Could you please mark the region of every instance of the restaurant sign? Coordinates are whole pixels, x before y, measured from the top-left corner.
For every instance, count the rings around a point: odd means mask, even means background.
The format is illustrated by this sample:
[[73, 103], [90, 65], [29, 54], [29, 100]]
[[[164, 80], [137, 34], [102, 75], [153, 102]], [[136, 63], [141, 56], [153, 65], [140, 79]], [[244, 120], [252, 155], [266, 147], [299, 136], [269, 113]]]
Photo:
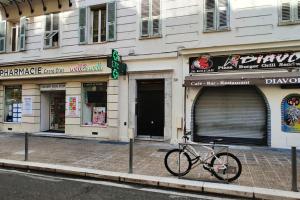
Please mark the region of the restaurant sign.
[[300, 67], [300, 52], [285, 52], [283, 53], [269, 53], [251, 54], [247, 54], [239, 55], [241, 54], [230, 55], [214, 56], [206, 55], [202, 55], [198, 57], [193, 57], [189, 58], [189, 73], [195, 73], [216, 72], [226, 70], [236, 70], [249, 69], [247, 70], [256, 69], [262, 69], [279, 68]]
[[291, 85], [296, 84], [300, 84], [300, 77], [276, 77], [272, 78], [258, 78], [232, 79], [227, 78], [221, 79], [216, 79], [202, 80], [204, 79], [192, 80], [186, 79], [184, 85], [185, 86], [195, 87], [202, 86], [216, 86], [237, 85], [287, 85], [287, 84]]

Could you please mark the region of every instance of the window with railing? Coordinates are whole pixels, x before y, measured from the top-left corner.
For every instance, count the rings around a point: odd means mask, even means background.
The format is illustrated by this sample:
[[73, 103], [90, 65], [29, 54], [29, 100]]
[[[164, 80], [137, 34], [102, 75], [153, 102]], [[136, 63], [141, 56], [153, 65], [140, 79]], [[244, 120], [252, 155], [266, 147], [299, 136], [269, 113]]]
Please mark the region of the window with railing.
[[96, 43], [108, 41], [116, 41], [116, 2], [109, 2], [109, 3], [87, 7], [79, 8], [79, 44]]
[[47, 14], [45, 20], [45, 27], [44, 42], [44, 46], [45, 48], [49, 48], [58, 47], [59, 45], [59, 13], [50, 13], [52, 14]]

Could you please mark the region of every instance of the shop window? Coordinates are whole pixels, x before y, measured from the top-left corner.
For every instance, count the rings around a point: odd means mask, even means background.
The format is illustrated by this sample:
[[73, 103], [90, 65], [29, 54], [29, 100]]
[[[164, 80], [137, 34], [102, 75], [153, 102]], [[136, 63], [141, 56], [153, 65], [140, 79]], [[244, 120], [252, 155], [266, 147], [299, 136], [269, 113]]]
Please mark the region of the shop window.
[[116, 2], [111, 2], [109, 3], [103, 4], [95, 6], [79, 8], [79, 43], [82, 44], [91, 43], [95, 43], [109, 41], [116, 41]]
[[286, 132], [299, 133], [300, 133], [300, 94], [292, 94], [287, 96], [283, 99], [281, 107], [282, 117], [282, 131]]
[[50, 14], [46, 15], [45, 28], [44, 42], [44, 46], [45, 48], [49, 48], [58, 47], [59, 45], [59, 13]]
[[5, 97], [4, 116], [4, 121], [7, 122], [21, 122], [22, 110], [22, 90], [21, 86], [5, 86]]
[[290, 24], [300, 23], [300, 1], [298, 0], [280, 0], [279, 13], [279, 22], [281, 25]]
[[105, 82], [101, 83], [84, 83], [83, 86], [83, 95], [82, 100], [83, 98], [82, 109], [82, 121], [83, 125], [104, 126], [106, 125], [107, 121], [107, 84], [108, 83]]
[[141, 0], [141, 10], [140, 29], [141, 34], [140, 32], [141, 37], [151, 37], [160, 36], [161, 34], [161, 6], [160, 1], [162, 0]]
[[228, 30], [229, 28], [229, 0], [205, 0], [204, 15], [204, 31], [217, 31]]

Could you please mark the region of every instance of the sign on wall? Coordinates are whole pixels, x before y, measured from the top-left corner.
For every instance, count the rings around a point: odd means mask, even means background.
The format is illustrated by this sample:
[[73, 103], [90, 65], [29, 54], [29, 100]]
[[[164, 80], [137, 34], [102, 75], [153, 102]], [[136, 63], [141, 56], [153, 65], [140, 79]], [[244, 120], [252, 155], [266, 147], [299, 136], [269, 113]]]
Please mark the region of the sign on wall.
[[40, 77], [44, 77], [64, 75], [77, 75], [86, 74], [105, 73], [109, 73], [109, 69], [107, 71], [105, 66], [107, 65], [105, 58], [101, 60], [93, 60], [75, 61], [69, 62], [53, 63], [37, 64], [17, 66], [7, 67], [0, 67], [0, 78], [11, 78]]
[[22, 105], [23, 105], [22, 111], [23, 115], [32, 115], [33, 106], [32, 97], [30, 96], [23, 96], [23, 101]]
[[59, 91], [63, 90], [61, 91], [65, 90], [65, 84], [42, 84], [44, 85], [40, 85], [40, 91]]
[[66, 115], [69, 117], [79, 117], [79, 96], [67, 96], [67, 100]]
[[282, 131], [285, 132], [296, 133], [300, 133], [300, 95], [294, 94], [290, 95], [289, 95], [283, 99], [282, 104]]
[[198, 57], [193, 57], [189, 58], [189, 73], [195, 73], [216, 72], [226, 70], [240, 70], [245, 69], [249, 70], [254, 69], [262, 69], [277, 68], [300, 67], [300, 52], [285, 52], [281, 53], [269, 53], [251, 54], [239, 55], [241, 54], [230, 55], [214, 56], [206, 55], [202, 55]]

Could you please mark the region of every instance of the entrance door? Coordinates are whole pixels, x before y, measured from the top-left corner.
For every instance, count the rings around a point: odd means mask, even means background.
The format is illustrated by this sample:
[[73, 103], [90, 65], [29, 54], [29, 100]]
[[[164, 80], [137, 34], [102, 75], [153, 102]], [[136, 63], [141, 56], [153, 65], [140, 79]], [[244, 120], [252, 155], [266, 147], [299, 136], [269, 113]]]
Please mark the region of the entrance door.
[[152, 138], [157, 137], [164, 137], [164, 80], [142, 80], [137, 82], [137, 104], [136, 108], [137, 120], [137, 136], [147, 136]]
[[58, 132], [63, 133], [65, 130], [65, 91], [51, 91], [49, 92], [42, 92], [41, 95], [41, 131]]

